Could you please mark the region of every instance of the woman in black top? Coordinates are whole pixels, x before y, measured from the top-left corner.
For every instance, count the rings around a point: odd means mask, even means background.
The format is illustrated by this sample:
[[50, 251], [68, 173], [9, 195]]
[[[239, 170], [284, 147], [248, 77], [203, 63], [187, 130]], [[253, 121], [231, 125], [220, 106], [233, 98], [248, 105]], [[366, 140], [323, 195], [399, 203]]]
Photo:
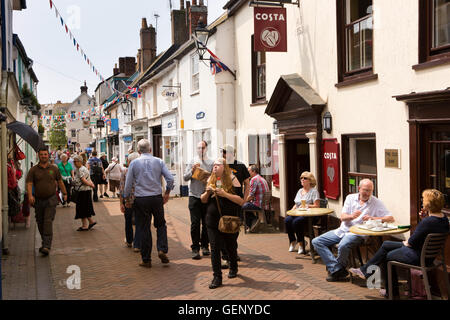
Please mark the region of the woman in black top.
[[238, 269], [237, 262], [237, 237], [239, 233], [231, 234], [223, 233], [218, 230], [220, 215], [218, 208], [218, 201], [223, 215], [239, 216], [240, 209], [244, 201], [242, 197], [238, 195], [238, 191], [241, 186], [238, 180], [232, 175], [229, 167], [226, 163], [225, 159], [219, 158], [214, 163], [212, 173], [208, 181], [205, 192], [201, 196], [201, 201], [207, 204], [206, 223], [209, 238], [211, 246], [211, 261], [213, 269], [213, 279], [209, 287], [211, 290], [222, 285], [222, 278], [220, 249], [224, 246], [229, 254], [230, 264], [229, 278], [236, 278]]
[[[358, 269], [351, 268], [349, 272], [364, 279], [370, 276], [367, 271], [368, 267], [372, 265], [381, 265], [385, 271], [385, 289], [379, 292], [385, 296], [388, 291], [387, 270], [387, 263], [390, 261], [396, 261], [408, 264], [416, 265], [420, 265], [420, 256], [423, 245], [428, 234], [433, 233], [449, 233], [449, 221], [445, 214], [441, 212], [444, 205], [444, 197], [442, 193], [435, 189], [428, 189], [423, 191], [422, 196], [423, 200], [421, 216], [425, 217], [421, 221], [417, 226], [414, 232], [409, 239], [402, 242], [390, 241], [384, 241], [381, 247], [376, 253], [372, 259]], [[393, 268], [393, 287], [398, 295], [397, 278]]]

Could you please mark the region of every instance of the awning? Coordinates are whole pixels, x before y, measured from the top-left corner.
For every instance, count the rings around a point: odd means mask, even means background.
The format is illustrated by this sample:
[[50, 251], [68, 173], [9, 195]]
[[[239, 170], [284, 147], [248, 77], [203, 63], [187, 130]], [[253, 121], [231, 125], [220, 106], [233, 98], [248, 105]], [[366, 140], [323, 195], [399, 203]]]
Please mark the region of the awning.
[[298, 74], [281, 75], [277, 84], [266, 108], [265, 113], [277, 120], [280, 133], [298, 136], [304, 136], [307, 132], [316, 131], [321, 127], [321, 114], [326, 104], [313, 88], [306, 83]]

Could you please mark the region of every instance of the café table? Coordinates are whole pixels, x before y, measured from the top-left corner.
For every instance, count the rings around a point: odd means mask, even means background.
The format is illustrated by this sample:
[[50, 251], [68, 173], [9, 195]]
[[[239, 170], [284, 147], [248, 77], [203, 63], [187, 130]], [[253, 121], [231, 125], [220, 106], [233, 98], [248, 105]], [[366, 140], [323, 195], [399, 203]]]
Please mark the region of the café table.
[[286, 214], [290, 216], [298, 216], [307, 217], [308, 223], [308, 229], [310, 241], [310, 254], [313, 264], [317, 262], [314, 256], [315, 252], [312, 243], [313, 237], [314, 239], [314, 232], [312, 224], [313, 217], [323, 216], [328, 215], [333, 213], [334, 211], [333, 209], [325, 208], [309, 208], [306, 210], [302, 210], [296, 209], [288, 211], [287, 212]]
[[373, 231], [365, 229], [358, 227], [361, 225], [355, 225], [351, 227], [350, 227], [349, 231], [355, 234], [367, 236], [372, 236], [377, 238], [375, 238], [376, 240], [377, 250], [381, 247], [382, 243], [382, 237], [384, 236], [400, 234], [408, 232], [410, 229], [409, 227], [405, 228], [400, 228], [383, 231]]

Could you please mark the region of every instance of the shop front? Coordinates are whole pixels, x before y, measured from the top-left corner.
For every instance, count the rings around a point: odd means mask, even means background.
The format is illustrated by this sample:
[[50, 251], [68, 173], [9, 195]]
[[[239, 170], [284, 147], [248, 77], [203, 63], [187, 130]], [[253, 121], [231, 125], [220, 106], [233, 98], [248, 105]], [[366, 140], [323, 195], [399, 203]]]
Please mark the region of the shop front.
[[266, 109], [265, 113], [276, 119], [276, 123], [278, 134], [273, 141], [279, 145], [272, 148], [273, 158], [278, 160], [276, 165], [277, 169], [274, 185], [275, 189], [273, 194], [279, 192], [279, 199], [274, 198], [275, 218], [279, 220], [279, 228], [284, 230], [284, 220], [286, 212], [293, 206], [295, 195], [301, 186], [299, 178], [303, 171], [311, 171], [317, 179], [317, 189], [323, 198], [322, 182], [321, 157], [322, 152], [321, 147], [322, 134], [321, 115], [326, 104], [310, 86], [297, 74], [291, 74], [280, 77]]
[[177, 131], [177, 114], [175, 113], [162, 116], [161, 122], [162, 134], [162, 158], [170, 172], [174, 178], [174, 187], [171, 193], [171, 196], [177, 195], [181, 195], [180, 186], [180, 178], [183, 176], [180, 174], [181, 166], [179, 159], [179, 139]]
[[127, 123], [127, 125], [131, 125], [131, 135], [133, 138], [134, 146], [133, 144], [133, 149], [136, 151], [138, 141], [142, 139], [148, 139], [148, 122], [147, 118], [140, 118], [142, 119], [137, 119]]
[[[442, 90], [419, 93], [413, 93], [393, 97], [400, 101], [404, 101], [408, 106], [409, 122], [410, 164], [410, 221], [413, 230], [419, 222], [419, 213], [421, 206], [421, 194], [423, 190], [431, 188], [437, 189], [443, 193], [445, 197], [445, 207], [443, 211], [449, 216], [450, 212], [450, 96], [450, 90]], [[450, 239], [447, 239], [446, 263], [450, 266]]]

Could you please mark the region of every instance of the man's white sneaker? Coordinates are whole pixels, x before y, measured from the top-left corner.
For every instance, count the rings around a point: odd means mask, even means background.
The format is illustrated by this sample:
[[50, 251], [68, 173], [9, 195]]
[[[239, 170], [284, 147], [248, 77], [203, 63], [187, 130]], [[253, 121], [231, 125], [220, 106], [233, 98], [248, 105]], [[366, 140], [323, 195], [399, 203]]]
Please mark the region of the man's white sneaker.
[[297, 246], [297, 241], [294, 241], [290, 243], [289, 252], [294, 252], [295, 250], [296, 244]]

